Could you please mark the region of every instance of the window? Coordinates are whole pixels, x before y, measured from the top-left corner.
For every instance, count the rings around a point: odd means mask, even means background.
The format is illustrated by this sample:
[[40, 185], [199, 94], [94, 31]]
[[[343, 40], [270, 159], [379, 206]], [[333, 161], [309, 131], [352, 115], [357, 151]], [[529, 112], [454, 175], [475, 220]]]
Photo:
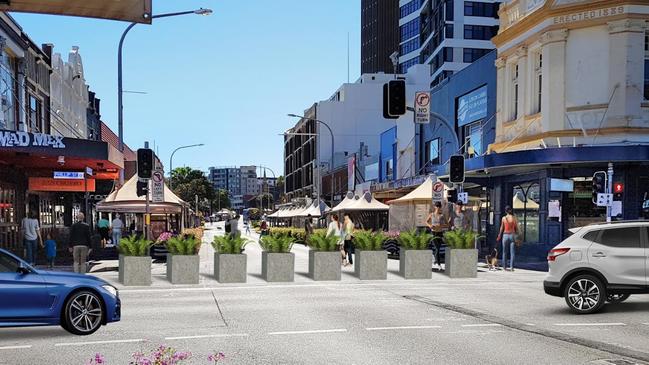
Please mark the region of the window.
[[28, 94], [28, 103], [29, 109], [27, 117], [28, 117], [28, 127], [30, 132], [43, 132], [42, 125], [42, 102], [32, 94]]
[[416, 37], [400, 45], [400, 55], [405, 55], [418, 49], [420, 45], [420, 40], [419, 36]]
[[542, 98], [542, 54], [538, 54], [536, 57], [535, 73], [536, 77], [536, 82], [535, 86], [536, 92], [535, 108], [537, 112], [541, 112]]
[[1, 52], [0, 59], [0, 129], [7, 129], [14, 130], [17, 128], [16, 121], [16, 110], [15, 106], [16, 84], [14, 80], [16, 74], [16, 59], [8, 54], [7, 52]]
[[7, 273], [16, 273], [18, 269], [20, 266], [19, 262], [13, 258], [5, 254], [1, 253], [0, 254], [0, 272]]
[[467, 16], [492, 17], [497, 18], [498, 14], [497, 12], [499, 4], [498, 2], [494, 3], [475, 2], [471, 1], [464, 1], [464, 15]]
[[626, 227], [622, 228], [607, 229], [603, 230], [602, 234], [598, 242], [608, 247], [627, 248], [641, 248], [640, 237], [641, 232], [639, 227]]
[[482, 120], [468, 124], [463, 127], [463, 133], [465, 142], [464, 146], [465, 146], [464, 152], [468, 155], [471, 146], [473, 150], [473, 154], [482, 155]]
[[519, 86], [518, 81], [519, 71], [519, 67], [517, 63], [513, 68], [512, 83], [513, 94], [512, 107], [512, 120], [518, 119], [519, 105]]
[[445, 27], [445, 38], [453, 38], [454, 36], [454, 28], [453, 24], [446, 24]]
[[449, 47], [445, 47], [443, 50], [444, 54], [444, 61], [447, 62], [453, 62], [453, 48]]
[[401, 37], [400, 41], [403, 42], [418, 35], [420, 31], [420, 18], [416, 18], [400, 26], [400, 33]]
[[393, 159], [389, 159], [385, 161], [385, 177], [387, 181], [392, 180], [393, 178]]
[[488, 49], [463, 48], [463, 61], [466, 63], [472, 63], [486, 54], [491, 50]]
[[487, 40], [489, 40], [494, 37], [497, 33], [498, 27], [489, 26], [471, 25], [464, 25], [464, 39]]
[[425, 143], [425, 152], [424, 150], [425, 158], [425, 165], [432, 166], [439, 165], [441, 161], [440, 140], [441, 139], [437, 138], [432, 140]]
[[588, 241], [594, 242], [598, 242], [598, 238], [599, 234], [601, 231], [599, 230], [595, 230], [585, 234], [582, 238]]
[[412, 66], [416, 64], [419, 64], [419, 57], [415, 57], [413, 58], [408, 60], [400, 64], [400, 72], [402, 73], [406, 73], [408, 69]]
[[539, 242], [539, 218], [540, 196], [540, 191], [539, 184], [535, 182], [531, 182], [518, 185], [513, 188], [513, 194], [512, 205], [514, 213], [518, 220], [522, 235], [523, 241], [527, 243], [532, 242]]
[[446, 0], [445, 5], [445, 20], [449, 21], [453, 21], [454, 19], [454, 1], [452, 0]]
[[400, 18], [401, 18], [405, 17], [418, 10], [421, 6], [421, 1], [423, 0], [413, 0], [400, 7]]

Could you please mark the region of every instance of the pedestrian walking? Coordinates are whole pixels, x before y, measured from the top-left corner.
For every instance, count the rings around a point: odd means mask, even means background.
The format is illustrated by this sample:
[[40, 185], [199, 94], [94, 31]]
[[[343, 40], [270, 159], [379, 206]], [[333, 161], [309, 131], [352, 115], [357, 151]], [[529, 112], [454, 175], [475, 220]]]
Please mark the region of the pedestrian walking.
[[250, 235], [251, 233], [250, 225], [251, 225], [249, 221], [244, 224], [245, 228], [246, 235]]
[[468, 229], [468, 221], [466, 213], [463, 210], [463, 202], [456, 202], [454, 208], [453, 215], [449, 218], [449, 223], [454, 230], [464, 230]]
[[120, 218], [119, 214], [115, 214], [115, 216], [113, 220], [111, 225], [112, 239], [112, 244], [116, 247], [118, 247], [122, 236], [122, 232], [124, 227], [124, 224]]
[[331, 217], [331, 221], [328, 225], [326, 235], [329, 236], [333, 236], [338, 238], [336, 249], [340, 252], [341, 256], [341, 264], [345, 267], [347, 264], [346, 253], [343, 244], [344, 238], [342, 234], [343, 230], [337, 214], [333, 214]]
[[344, 233], [344, 248], [347, 255], [347, 260], [349, 265], [353, 265], [353, 255], [355, 251], [355, 248], [353, 244], [354, 224], [350, 217], [348, 213], [344, 213], [344, 221], [343, 225]]
[[265, 219], [261, 221], [260, 228], [260, 236], [263, 236], [268, 235], [268, 225]]
[[75, 273], [85, 274], [88, 255], [92, 252], [91, 245], [91, 233], [89, 225], [84, 220], [86, 216], [82, 213], [78, 213], [76, 219], [77, 221], [72, 226], [70, 230], [69, 245], [68, 249], [73, 255], [73, 269]]
[[433, 242], [435, 249], [435, 262], [441, 271], [441, 262], [440, 253], [443, 240], [444, 229], [448, 226], [444, 223], [443, 218], [442, 206], [440, 202], [435, 202], [433, 209], [428, 216], [425, 223], [429, 230], [433, 235]]
[[102, 213], [98, 222], [97, 223], [98, 230], [101, 238], [101, 248], [105, 248], [110, 238], [109, 234], [110, 228], [110, 223], [104, 214]]
[[53, 237], [52, 233], [48, 233], [46, 237], [46, 240], [44, 244], [46, 255], [48, 267], [49, 269], [53, 269], [57, 251], [57, 246], [56, 242]]
[[22, 220], [21, 224], [21, 228], [23, 236], [23, 242], [25, 250], [25, 260], [31, 265], [35, 265], [38, 245], [43, 246], [43, 242], [40, 230], [40, 226], [37, 219], [37, 215], [34, 211], [30, 211], [29, 215]]
[[312, 223], [312, 215], [308, 214], [307, 218], [306, 218], [304, 223], [305, 233], [305, 238], [304, 243], [306, 247], [309, 238], [313, 233], [314, 231]]
[[502, 262], [501, 264], [504, 270], [507, 270], [507, 254], [508, 248], [510, 253], [510, 261], [509, 263], [510, 271], [514, 271], [515, 246], [518, 239], [517, 236], [519, 232], [518, 221], [514, 215], [511, 206], [506, 206], [505, 209], [506, 215], [502, 218], [499, 233], [497, 237], [497, 241], [502, 240]]

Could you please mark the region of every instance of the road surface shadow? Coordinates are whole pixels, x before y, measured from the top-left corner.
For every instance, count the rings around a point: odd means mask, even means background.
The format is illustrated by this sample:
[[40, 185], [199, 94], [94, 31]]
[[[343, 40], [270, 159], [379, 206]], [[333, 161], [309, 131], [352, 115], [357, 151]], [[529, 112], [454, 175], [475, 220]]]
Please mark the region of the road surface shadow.
[[296, 270], [295, 275], [303, 277], [308, 279], [312, 279], [311, 278], [308, 273], [302, 272], [297, 272]]
[[248, 273], [248, 275], [262, 280], [265, 280], [261, 273]]
[[342, 275], [352, 278], [357, 279], [357, 277], [353, 271], [352, 272], [346, 271], [342, 271], [341, 274]]
[[614, 313], [637, 312], [649, 312], [649, 301], [645, 302], [625, 302], [614, 304], [609, 303], [602, 308], [602, 313]]
[[37, 327], [15, 328], [0, 329], [0, 341], [7, 340], [35, 339], [52, 338], [61, 338], [65, 337], [72, 338], [78, 338], [78, 337], [66, 331], [62, 328], [57, 326], [48, 326], [44, 327]]

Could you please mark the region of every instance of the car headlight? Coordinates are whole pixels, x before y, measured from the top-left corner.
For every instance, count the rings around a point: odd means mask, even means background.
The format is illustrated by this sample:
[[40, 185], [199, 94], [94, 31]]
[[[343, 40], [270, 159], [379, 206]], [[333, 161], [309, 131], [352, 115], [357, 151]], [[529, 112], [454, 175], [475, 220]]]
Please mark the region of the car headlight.
[[111, 294], [116, 297], [118, 297], [118, 290], [114, 287], [110, 285], [103, 285], [102, 288], [103, 288]]

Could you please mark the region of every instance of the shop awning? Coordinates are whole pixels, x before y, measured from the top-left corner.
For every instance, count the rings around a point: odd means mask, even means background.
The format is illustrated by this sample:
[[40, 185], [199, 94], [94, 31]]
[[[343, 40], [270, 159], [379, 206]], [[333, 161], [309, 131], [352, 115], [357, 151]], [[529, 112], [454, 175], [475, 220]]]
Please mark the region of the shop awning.
[[346, 210], [346, 208], [355, 203], [359, 198], [358, 196], [354, 195], [354, 193], [350, 191], [346, 195], [344, 199], [337, 205], [333, 208], [331, 209], [330, 213], [332, 213]]
[[0, 3], [0, 11], [37, 13], [109, 19], [151, 24], [152, 0], [11, 0]]
[[[144, 196], [140, 197], [136, 195], [138, 178], [135, 176], [130, 179], [119, 189], [113, 192], [105, 199], [96, 204], [97, 211], [101, 212], [146, 213], [146, 202]], [[190, 206], [174, 194], [165, 184], [164, 191], [164, 202], [158, 203], [149, 202], [149, 212], [153, 214], [163, 214], [180, 213], [184, 207]]]
[[372, 197], [372, 193], [366, 192], [363, 196], [353, 202], [343, 210], [350, 211], [385, 211], [389, 210], [389, 206], [380, 202]]
[[387, 202], [390, 204], [404, 204], [413, 202], [424, 201], [430, 202], [432, 198], [432, 193], [433, 179], [437, 180], [436, 177], [428, 177], [421, 185], [414, 190], [408, 194], [400, 198]]

